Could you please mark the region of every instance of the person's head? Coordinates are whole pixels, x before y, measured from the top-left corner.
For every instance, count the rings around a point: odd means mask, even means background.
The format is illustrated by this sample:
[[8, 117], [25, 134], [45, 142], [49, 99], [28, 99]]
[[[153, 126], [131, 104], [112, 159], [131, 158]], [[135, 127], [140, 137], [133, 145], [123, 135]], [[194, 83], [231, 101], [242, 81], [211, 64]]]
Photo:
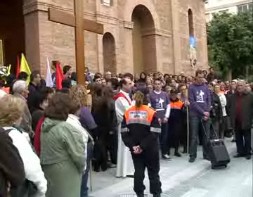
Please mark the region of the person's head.
[[224, 82], [220, 82], [220, 89], [221, 91], [225, 91], [226, 89], [225, 83]]
[[106, 86], [107, 82], [106, 84], [106, 79], [105, 78], [101, 78], [101, 84], [104, 86]]
[[[134, 76], [130, 73], [125, 73], [123, 76], [123, 78], [127, 79], [127, 78], [131, 80], [133, 83], [134, 80]], [[134, 85], [135, 84], [133, 84], [133, 85]]]
[[197, 70], [196, 73], [195, 78], [195, 82], [200, 85], [204, 83], [204, 74], [202, 70]]
[[70, 90], [70, 97], [73, 103], [74, 102], [79, 103], [82, 107], [87, 106], [88, 94], [87, 89], [82, 85], [74, 85], [76, 86], [72, 86]]
[[107, 82], [111, 84], [106, 84], [114, 90], [117, 90], [119, 87], [119, 82], [117, 78], [110, 78], [112, 79]]
[[126, 92], [129, 93], [131, 92], [133, 85], [132, 87], [132, 82], [130, 78], [123, 78], [122, 80], [121, 78], [120, 85], [121, 89]]
[[37, 86], [39, 86], [41, 83], [41, 76], [39, 71], [37, 70], [36, 70], [31, 73], [30, 78], [31, 82]]
[[0, 107], [1, 111], [0, 116], [0, 127], [4, 127], [16, 125], [18, 126], [20, 124], [22, 115], [26, 104], [24, 100], [18, 97], [12, 96], [14, 95], [6, 95], [0, 99]]
[[65, 79], [70, 78], [71, 78], [71, 76], [72, 70], [70, 65], [65, 65], [63, 68], [63, 72]]
[[87, 67], [85, 67], [85, 73], [88, 74], [89, 72], [89, 68]]
[[22, 80], [26, 81], [28, 78], [29, 77], [27, 73], [25, 72], [20, 72], [17, 78], [18, 80]]
[[54, 92], [52, 88], [46, 87], [41, 89], [37, 92], [35, 99], [36, 98], [34, 101], [35, 103], [34, 102], [34, 107], [37, 109], [45, 110], [48, 105], [49, 100], [53, 97]]
[[170, 98], [173, 102], [174, 101], [178, 99], [178, 91], [176, 89], [172, 89], [170, 92]]
[[135, 101], [135, 105], [138, 109], [139, 108], [143, 105], [145, 96], [141, 91], [137, 91], [134, 95], [133, 98]]
[[17, 94], [23, 96], [24, 98], [28, 98], [29, 90], [28, 91], [28, 86], [26, 82], [27, 81], [21, 80], [17, 80], [13, 85], [12, 89], [13, 93], [13, 94]]
[[112, 73], [109, 71], [108, 70], [105, 74], [105, 78], [106, 80], [110, 80], [112, 77]]
[[218, 84], [217, 83], [214, 87], [214, 91], [216, 94], [220, 93], [221, 89], [220, 85]]
[[251, 86], [249, 83], [246, 83], [245, 86], [245, 91], [246, 93], [250, 93], [252, 91]]
[[162, 89], [162, 85], [163, 85], [161, 80], [158, 78], [154, 80], [154, 90], [157, 91], [161, 91]]
[[62, 79], [62, 88], [65, 89], [70, 89], [72, 85], [71, 83], [71, 79], [67, 78], [66, 77], [63, 81]]
[[71, 80], [76, 81], [77, 81], [77, 76], [76, 72], [72, 72], [71, 75]]
[[214, 73], [214, 68], [212, 67], [210, 67], [209, 70], [210, 73]]
[[95, 76], [93, 80], [96, 84], [102, 84], [102, 78], [99, 76]]
[[70, 111], [71, 104], [72, 100], [70, 98], [69, 94], [65, 93], [64, 93], [56, 92], [53, 97], [49, 100], [48, 106], [45, 110], [45, 117], [47, 117], [51, 119], [60, 120], [65, 121], [67, 118]]
[[147, 76], [145, 72], [141, 72], [140, 75], [140, 79], [145, 80], [146, 80]]
[[184, 84], [183, 84], [178, 87], [179, 91], [182, 95], [187, 96], [188, 90], [186, 85]]
[[212, 92], [214, 92], [214, 87], [212, 83], [209, 83], [208, 85], [208, 89]]
[[237, 86], [237, 82], [233, 80], [230, 85], [231, 90], [234, 91], [235, 91]]
[[245, 90], [245, 82], [243, 80], [239, 80], [237, 83], [237, 89], [236, 89], [239, 94], [242, 94]]

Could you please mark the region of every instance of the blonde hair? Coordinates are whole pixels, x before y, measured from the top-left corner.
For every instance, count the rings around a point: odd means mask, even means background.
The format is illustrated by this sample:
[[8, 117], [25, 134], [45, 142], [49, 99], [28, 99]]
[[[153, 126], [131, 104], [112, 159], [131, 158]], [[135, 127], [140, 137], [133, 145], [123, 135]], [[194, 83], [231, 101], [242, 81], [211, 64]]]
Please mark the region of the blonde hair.
[[70, 97], [72, 101], [72, 102], [76, 103], [80, 105], [80, 107], [86, 106], [89, 104], [87, 103], [88, 97], [88, 93], [86, 88], [82, 85], [74, 85], [76, 86], [72, 86], [70, 90]]
[[20, 98], [10, 95], [6, 95], [0, 99], [0, 126], [2, 127], [11, 126], [21, 117], [23, 112], [24, 112], [25, 102], [25, 101]]
[[134, 97], [133, 97], [135, 101], [135, 105], [137, 108], [141, 107], [142, 104], [143, 106], [144, 100], [144, 95], [141, 91], [137, 91], [134, 95]]

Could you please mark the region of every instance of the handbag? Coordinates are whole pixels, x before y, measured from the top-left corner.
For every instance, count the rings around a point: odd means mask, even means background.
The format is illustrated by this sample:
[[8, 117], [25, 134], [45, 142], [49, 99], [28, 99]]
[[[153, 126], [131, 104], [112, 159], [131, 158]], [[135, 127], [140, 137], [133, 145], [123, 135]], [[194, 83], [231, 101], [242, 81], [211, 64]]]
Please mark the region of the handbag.
[[32, 182], [26, 179], [22, 185], [18, 187], [12, 187], [9, 192], [11, 197], [35, 197], [35, 194], [36, 196], [38, 190], [37, 189], [36, 185]]

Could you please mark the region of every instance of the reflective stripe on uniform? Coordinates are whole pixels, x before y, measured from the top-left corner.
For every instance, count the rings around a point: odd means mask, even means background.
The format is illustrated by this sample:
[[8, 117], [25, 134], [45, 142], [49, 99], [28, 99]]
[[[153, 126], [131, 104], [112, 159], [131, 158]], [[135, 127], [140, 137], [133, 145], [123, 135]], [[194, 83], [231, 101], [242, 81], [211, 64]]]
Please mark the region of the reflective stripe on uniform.
[[150, 122], [147, 121], [142, 119], [129, 119], [126, 123], [128, 124], [126, 125], [133, 124], [140, 124], [150, 126]]
[[150, 131], [156, 133], [161, 133], [161, 128], [159, 128], [152, 127], [151, 126]]

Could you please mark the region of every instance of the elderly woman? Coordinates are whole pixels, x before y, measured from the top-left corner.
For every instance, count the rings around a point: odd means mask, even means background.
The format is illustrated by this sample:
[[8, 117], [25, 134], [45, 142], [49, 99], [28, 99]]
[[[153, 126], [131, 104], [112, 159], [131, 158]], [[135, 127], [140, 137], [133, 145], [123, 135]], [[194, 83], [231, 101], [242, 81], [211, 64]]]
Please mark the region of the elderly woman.
[[[26, 103], [27, 101], [28, 96], [29, 92], [27, 83], [26, 82], [26, 81], [21, 80], [17, 80], [13, 85], [12, 89], [13, 93], [14, 96], [19, 98], [23, 100]], [[27, 103], [26, 105], [25, 103], [24, 109], [22, 113], [22, 116], [20, 126], [21, 129], [29, 134], [30, 137], [33, 137], [32, 123], [32, 119]]]
[[[0, 116], [0, 126], [8, 133], [12, 140], [13, 144], [18, 150], [21, 157], [24, 165], [26, 182], [21, 186], [22, 188], [29, 183], [30, 185], [34, 185], [37, 189], [35, 196], [38, 197], [44, 197], [47, 189], [47, 182], [45, 178], [40, 165], [40, 161], [36, 154], [33, 151], [28, 141], [24, 135], [23, 132], [16, 129], [19, 125], [22, 119], [23, 110], [26, 105], [23, 99], [9, 95], [5, 95], [0, 101], [0, 107], [1, 111]], [[17, 193], [15, 194], [20, 194], [21, 187], [20, 190], [12, 191]]]
[[46, 196], [49, 197], [80, 197], [81, 181], [82, 172], [83, 172], [85, 164], [85, 158], [84, 154], [85, 150], [83, 138], [81, 133], [75, 127], [70, 124], [66, 122], [71, 106], [71, 100], [68, 94], [64, 93], [56, 93], [49, 102], [48, 106], [45, 111], [45, 120], [42, 127], [42, 131], [40, 140], [41, 144], [41, 150], [40, 155], [42, 167], [46, 177], [48, 181], [48, 190]]

